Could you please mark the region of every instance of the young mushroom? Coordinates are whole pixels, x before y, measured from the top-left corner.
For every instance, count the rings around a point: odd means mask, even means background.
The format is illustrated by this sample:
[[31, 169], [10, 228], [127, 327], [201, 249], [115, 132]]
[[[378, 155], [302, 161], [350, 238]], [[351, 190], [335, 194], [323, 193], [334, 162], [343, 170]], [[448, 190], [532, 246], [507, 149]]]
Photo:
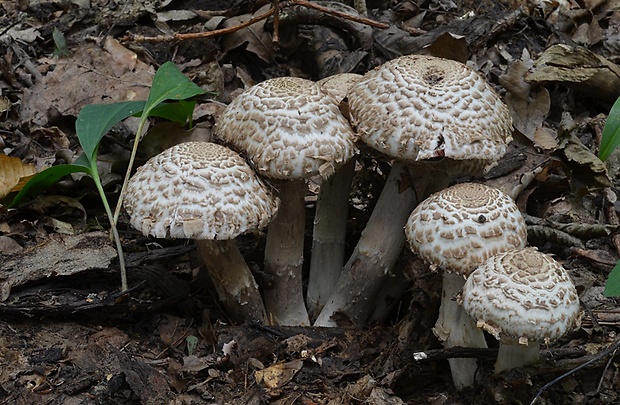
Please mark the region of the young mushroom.
[[464, 64], [452, 60], [420, 55], [408, 55], [390, 61], [366, 73], [349, 91], [348, 97], [351, 116], [361, 141], [393, 160], [394, 164], [365, 229], [343, 270], [334, 291], [315, 322], [315, 326], [336, 326], [335, 315], [339, 314], [356, 324], [364, 324], [372, 311], [377, 297], [405, 242], [403, 227], [416, 204], [429, 194], [447, 185], [452, 175], [476, 175], [488, 170], [502, 157], [511, 138], [512, 123], [508, 109], [484, 78]]
[[221, 301], [231, 319], [238, 323], [255, 320], [267, 321], [264, 304], [253, 276], [233, 239], [238, 235], [265, 227], [277, 211], [278, 200], [258, 177], [244, 159], [235, 152], [223, 146], [207, 142], [186, 142], [169, 148], [149, 160], [131, 177], [123, 206], [130, 217], [130, 224], [143, 233], [160, 238], [181, 238], [194, 239]]
[[[411, 250], [431, 266], [432, 270], [439, 269], [443, 270], [443, 282], [439, 317], [433, 330], [435, 334], [443, 343], [444, 347], [486, 347], [484, 335], [474, 322], [457, 303], [454, 298], [460, 291], [468, 274], [490, 257], [499, 253], [521, 248], [525, 246], [527, 241], [527, 231], [525, 221], [513, 200], [500, 190], [482, 184], [472, 183], [461, 183], [445, 189], [432, 195], [417, 206], [411, 214], [405, 227], [405, 231]], [[457, 389], [473, 386], [476, 368], [476, 359], [449, 359], [454, 383]]]
[[499, 349], [495, 367], [496, 373], [534, 363], [538, 359], [540, 343], [547, 344], [558, 339], [571, 330], [579, 318], [580, 308], [578, 296], [574, 285], [565, 269], [550, 256], [540, 252], [534, 248], [525, 248], [499, 254], [490, 258], [470, 274], [463, 288], [459, 301], [467, 313], [484, 329], [500, 341]]
[[309, 319], [304, 301], [301, 274], [303, 259], [303, 247], [305, 216], [305, 197], [307, 189], [304, 179], [318, 174], [325, 178], [330, 176], [356, 153], [351, 126], [340, 112], [336, 100], [321, 90], [318, 84], [308, 80], [292, 77], [281, 77], [264, 81], [250, 88], [234, 99], [220, 116], [216, 129], [217, 136], [247, 156], [259, 174], [275, 180], [281, 202], [278, 214], [268, 228], [265, 254], [265, 272], [275, 277], [273, 287], [265, 291], [264, 296], [270, 322], [279, 325], [309, 325]]

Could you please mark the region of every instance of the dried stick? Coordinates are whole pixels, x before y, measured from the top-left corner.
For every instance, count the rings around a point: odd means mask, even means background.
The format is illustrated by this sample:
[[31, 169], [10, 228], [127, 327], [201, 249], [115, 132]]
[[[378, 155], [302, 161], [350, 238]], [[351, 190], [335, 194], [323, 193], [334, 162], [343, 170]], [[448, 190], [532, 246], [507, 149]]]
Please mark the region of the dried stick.
[[565, 373], [546, 384], [541, 388], [533, 399], [529, 404], [532, 405], [538, 400], [545, 390], [549, 388], [558, 382], [582, 369], [595, 362], [600, 360], [608, 355], [612, 354], [612, 357], [615, 356], [616, 352], [620, 347], [620, 339], [618, 339], [609, 347], [605, 350], [599, 353], [593, 357], [588, 361], [573, 369]]
[[274, 42], [278, 41], [277, 23], [279, 16], [279, 11], [285, 8], [295, 6], [300, 6], [312, 9], [340, 18], [356, 22], [377, 28], [386, 29], [391, 26], [368, 18], [346, 13], [323, 6], [304, 0], [292, 0], [280, 3], [279, 0], [275, 0], [274, 7], [264, 13], [252, 18], [245, 22], [235, 26], [205, 32], [189, 33], [177, 33], [170, 35], [160, 35], [151, 37], [139, 35], [129, 34], [120, 39], [121, 42], [149, 42], [156, 43], [178, 41], [205, 38], [228, 34], [232, 33], [266, 19], [273, 15], [274, 17]]

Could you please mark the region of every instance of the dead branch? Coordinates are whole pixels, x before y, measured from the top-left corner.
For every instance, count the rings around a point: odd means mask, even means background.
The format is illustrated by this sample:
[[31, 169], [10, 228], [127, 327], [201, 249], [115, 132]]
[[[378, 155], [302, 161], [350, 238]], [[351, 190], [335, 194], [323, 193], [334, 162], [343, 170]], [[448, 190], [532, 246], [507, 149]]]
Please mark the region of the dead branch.
[[[382, 23], [368, 18], [343, 12], [308, 1], [304, 0], [291, 0], [284, 2], [276, 1], [271, 9], [245, 22], [235, 26], [210, 31], [193, 33], [177, 33], [170, 35], [161, 35], [149, 37], [130, 33], [120, 39], [121, 42], [147, 42], [156, 43], [199, 39], [213, 37], [232, 33], [266, 19], [274, 15], [274, 42], [277, 42], [278, 38], [277, 23], [280, 10], [294, 6], [300, 6], [316, 10], [329, 15], [377, 28], [384, 29], [390, 28], [389, 24]], [[424, 32], [413, 32], [419, 34]]]

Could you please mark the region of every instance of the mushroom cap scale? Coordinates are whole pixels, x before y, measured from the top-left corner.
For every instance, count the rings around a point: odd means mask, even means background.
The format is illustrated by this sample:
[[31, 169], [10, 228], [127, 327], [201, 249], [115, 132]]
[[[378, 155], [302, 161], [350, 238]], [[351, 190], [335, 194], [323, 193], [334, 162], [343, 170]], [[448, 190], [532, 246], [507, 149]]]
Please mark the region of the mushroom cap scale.
[[326, 178], [352, 157], [355, 152], [353, 129], [337, 108], [339, 103], [331, 96], [323, 92], [317, 84], [311, 81], [294, 77], [281, 77], [264, 81], [250, 88], [235, 98], [227, 107], [220, 117], [216, 126], [216, 135], [245, 154], [252, 162], [257, 172], [267, 177], [278, 179], [300, 179], [319, 174]]
[[473, 172], [489, 170], [505, 152], [507, 144], [511, 141], [512, 121], [508, 109], [494, 90], [479, 74], [462, 63], [446, 59], [421, 55], [409, 55], [394, 59], [370, 71], [350, 89], [348, 97], [351, 113], [357, 126], [360, 139], [370, 146], [392, 157], [413, 162], [439, 158], [470, 161]]
[[411, 214], [405, 226], [405, 231], [411, 250], [428, 263], [450, 273], [454, 273], [466, 276], [491, 256], [501, 252], [524, 247], [527, 241], [527, 231], [525, 221], [513, 200], [499, 189], [476, 183], [460, 183], [433, 194], [417, 206]]
[[223, 146], [207, 142], [188, 142], [173, 146], [152, 158], [139, 168], [129, 181], [124, 206], [131, 219], [131, 224], [145, 235], [151, 235], [159, 238], [232, 239], [243, 233], [265, 227], [276, 213], [279, 201], [253, 171], [244, 159], [235, 152]]
[[477, 321], [479, 325], [492, 334], [499, 340], [513, 341], [517, 340], [522, 344], [532, 341], [553, 341], [564, 335], [573, 327], [579, 316], [579, 299], [575, 288], [566, 270], [550, 256], [540, 252], [533, 248], [526, 248], [502, 253], [492, 257], [471, 273], [464, 286], [459, 300], [467, 313]]

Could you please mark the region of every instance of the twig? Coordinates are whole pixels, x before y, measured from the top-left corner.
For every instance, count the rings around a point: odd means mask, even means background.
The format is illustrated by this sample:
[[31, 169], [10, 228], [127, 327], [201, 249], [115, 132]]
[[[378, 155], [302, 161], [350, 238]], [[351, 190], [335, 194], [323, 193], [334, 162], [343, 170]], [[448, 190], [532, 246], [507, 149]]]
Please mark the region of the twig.
[[266, 19], [274, 14], [274, 8], [272, 8], [264, 13], [236, 26], [223, 28], [221, 29], [211, 31], [194, 33], [177, 33], [170, 35], [161, 35], [150, 37], [130, 34], [120, 39], [121, 42], [131, 41], [136, 42], [152, 42], [156, 43], [163, 42], [171, 42], [177, 40], [185, 40], [205, 38], [232, 33]]
[[275, 45], [279, 44], [279, 0], [274, 0], [273, 5], [273, 34], [272, 41]]
[[389, 24], [382, 23], [368, 18], [346, 13], [326, 7], [304, 0], [292, 0], [280, 3], [279, 0], [275, 0], [274, 7], [264, 13], [252, 18], [245, 22], [235, 26], [205, 32], [189, 33], [177, 33], [170, 35], [161, 35], [150, 37], [139, 35], [129, 34], [119, 40], [122, 42], [151, 42], [155, 43], [187, 40], [205, 38], [228, 34], [232, 33], [266, 19], [273, 15], [274, 17], [274, 43], [279, 40], [278, 30], [279, 10], [287, 7], [296, 6], [300, 6], [316, 10], [337, 17], [377, 28], [384, 29], [390, 28]]
[[357, 16], [339, 11], [326, 7], [304, 0], [292, 0], [286, 5], [291, 6], [297, 5], [317, 10], [322, 12], [328, 14], [341, 18], [368, 25], [373, 27], [382, 29], [386, 29], [391, 28], [389, 24], [382, 23], [365, 17]]
[[546, 384], [540, 389], [530, 403], [530, 405], [533, 405], [542, 394], [546, 390], [558, 382], [571, 375], [586, 367], [591, 364], [613, 353], [615, 357], [615, 353], [620, 347], [620, 339], [617, 339], [612, 345], [592, 358], [588, 361], [573, 369], [565, 373]]

